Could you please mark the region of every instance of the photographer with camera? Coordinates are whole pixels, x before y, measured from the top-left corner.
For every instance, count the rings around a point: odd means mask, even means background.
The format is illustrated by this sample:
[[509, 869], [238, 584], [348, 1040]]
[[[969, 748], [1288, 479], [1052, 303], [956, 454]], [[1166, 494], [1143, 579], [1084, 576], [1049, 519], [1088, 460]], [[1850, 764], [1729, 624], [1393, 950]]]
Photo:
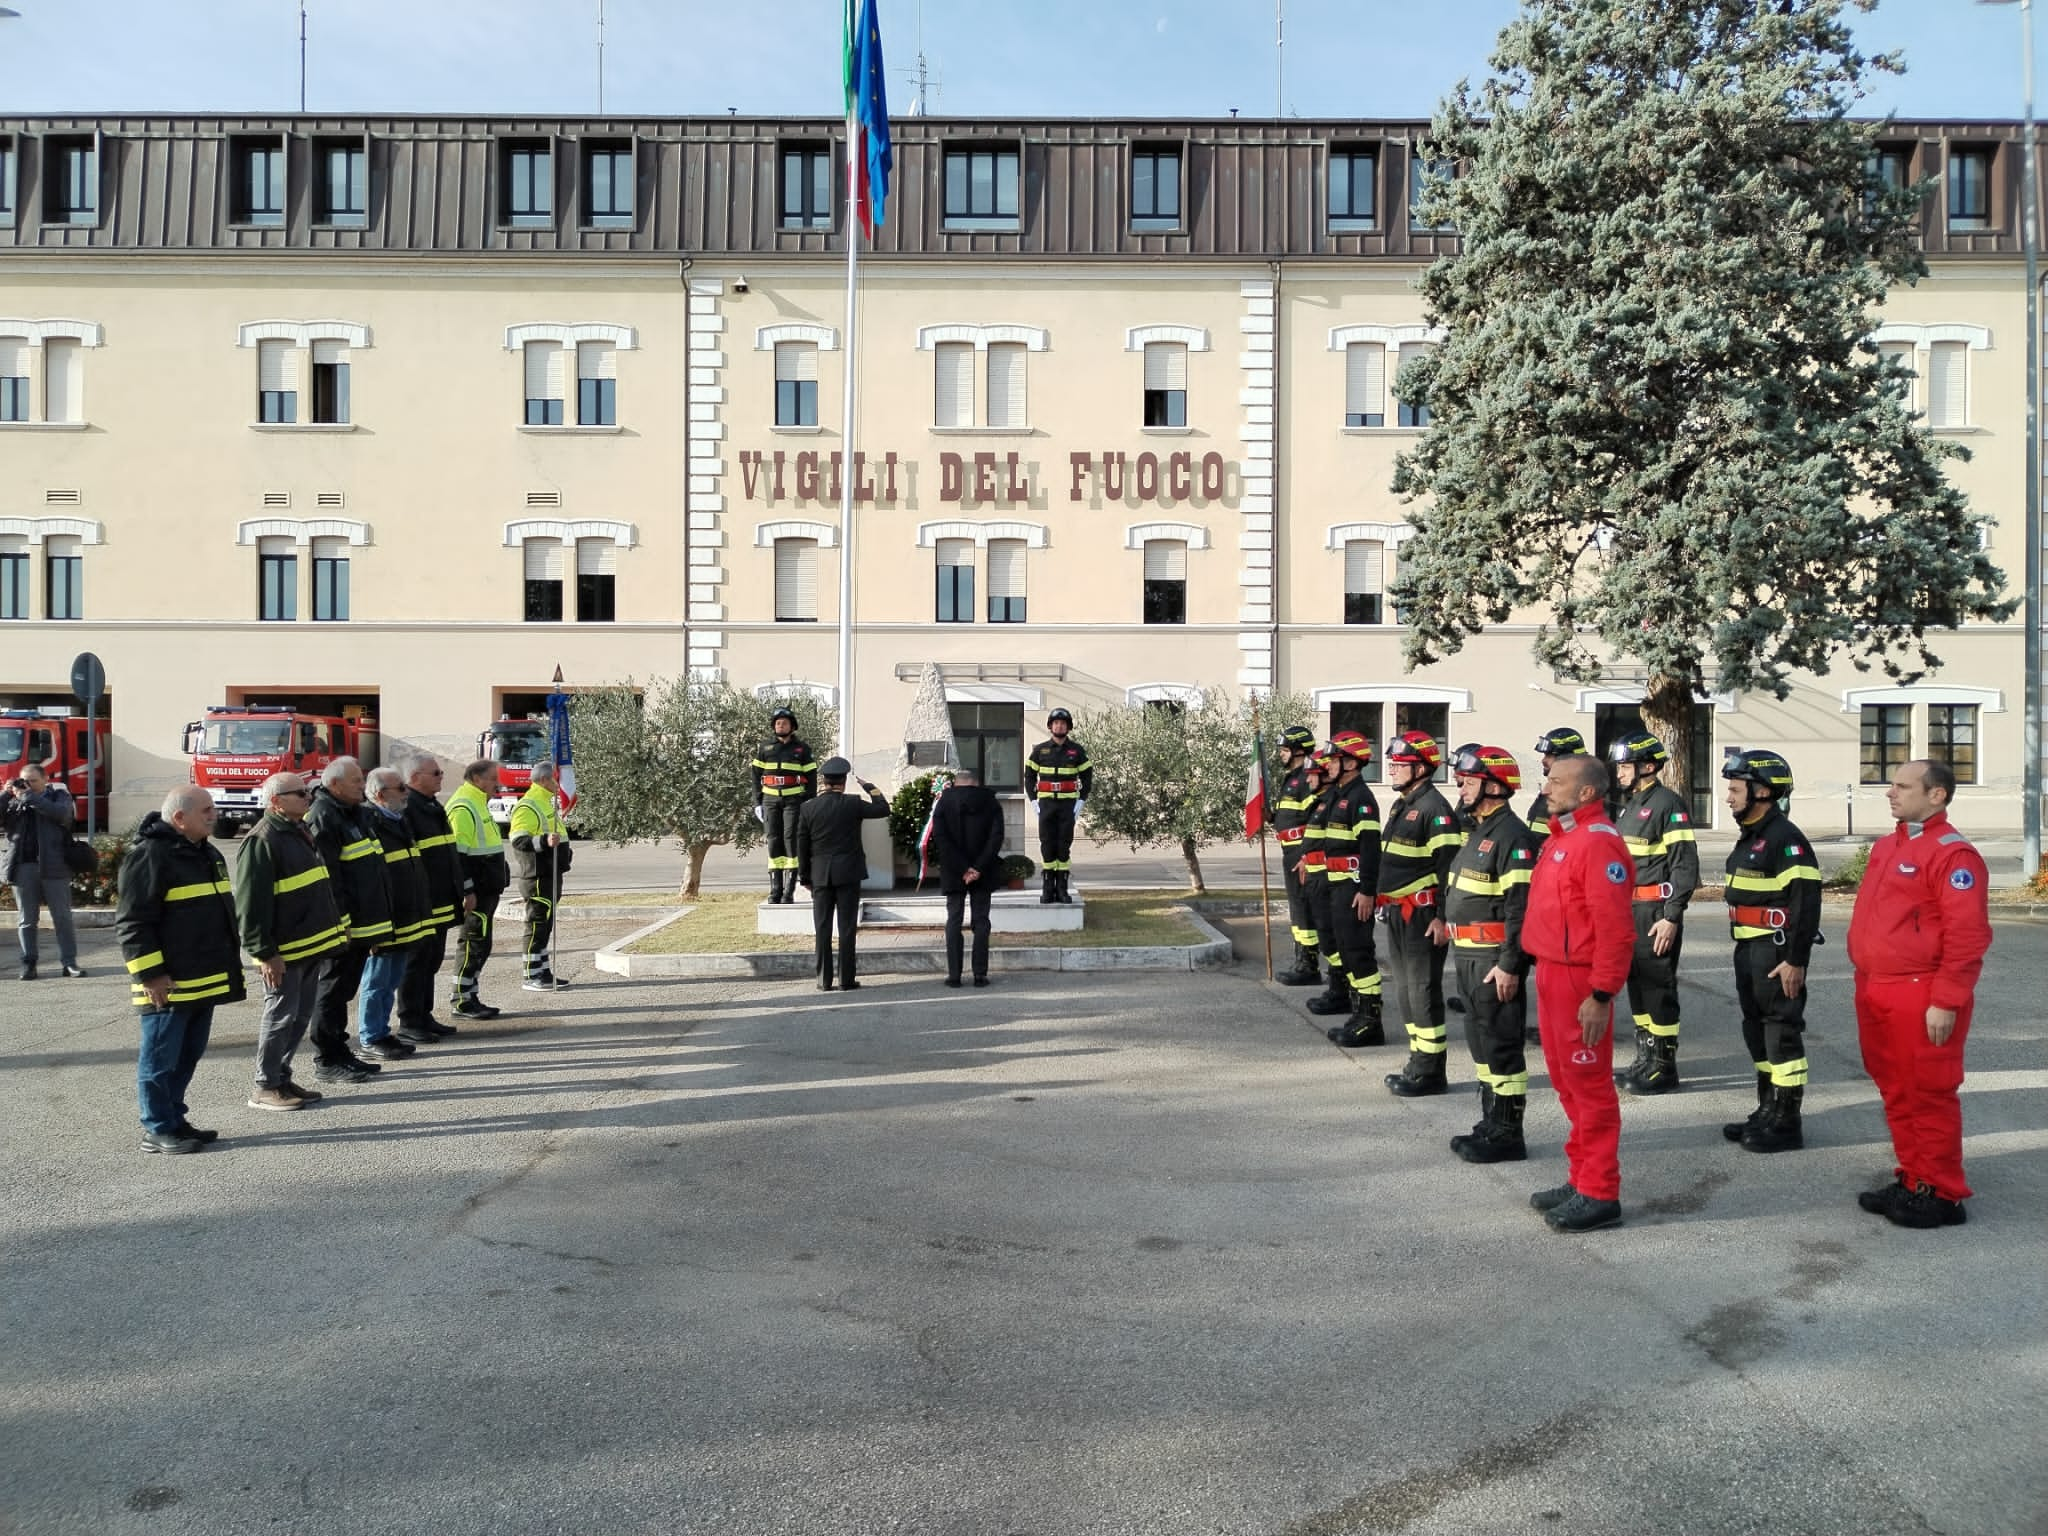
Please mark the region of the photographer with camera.
[[0, 828], [9, 840], [3, 875], [15, 893], [22, 981], [36, 980], [38, 961], [38, 923], [41, 909], [47, 905], [56, 934], [64, 976], [81, 977], [71, 905], [71, 871], [66, 859], [66, 848], [75, 816], [74, 799], [63, 786], [51, 784], [42, 765], [29, 764], [0, 797]]

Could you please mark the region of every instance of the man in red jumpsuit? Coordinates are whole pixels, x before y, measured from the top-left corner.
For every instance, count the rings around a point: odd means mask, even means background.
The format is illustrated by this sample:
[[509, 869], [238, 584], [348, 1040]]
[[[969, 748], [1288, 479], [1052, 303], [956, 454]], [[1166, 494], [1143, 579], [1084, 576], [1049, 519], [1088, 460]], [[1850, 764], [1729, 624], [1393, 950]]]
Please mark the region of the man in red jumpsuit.
[[1540, 1035], [1546, 1066], [1572, 1128], [1566, 1142], [1568, 1178], [1564, 1185], [1532, 1195], [1531, 1204], [1555, 1231], [1580, 1232], [1620, 1222], [1619, 1107], [1613, 1075], [1612, 998], [1626, 986], [1635, 944], [1632, 858], [1604, 809], [1609, 770], [1596, 756], [1556, 757], [1543, 787], [1551, 813], [1550, 836], [1540, 849], [1521, 938], [1525, 951], [1534, 958]]
[[1964, 1078], [1964, 1049], [1973, 1010], [1973, 992], [1992, 938], [1988, 917], [1986, 865], [1974, 846], [1951, 825], [1946, 811], [1957, 780], [1948, 763], [1919, 759], [1900, 766], [1887, 793], [1897, 828], [1873, 846], [1851, 919], [1847, 943], [1855, 974], [1855, 1003], [1864, 1065], [1880, 1091], [1897, 1158], [1895, 1182], [1859, 1196], [1861, 1207], [1902, 1226], [1925, 1229], [1964, 1223], [1970, 1190], [1964, 1179], [1961, 1155], [1962, 1124], [1958, 1090]]

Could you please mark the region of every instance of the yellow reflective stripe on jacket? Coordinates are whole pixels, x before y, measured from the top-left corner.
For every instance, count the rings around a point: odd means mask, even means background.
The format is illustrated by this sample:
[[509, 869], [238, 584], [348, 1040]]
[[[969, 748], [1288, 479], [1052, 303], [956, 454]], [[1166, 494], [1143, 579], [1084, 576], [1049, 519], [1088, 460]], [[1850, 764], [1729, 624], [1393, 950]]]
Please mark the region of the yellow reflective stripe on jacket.
[[227, 881], [207, 881], [173, 887], [165, 891], [163, 901], [172, 901], [194, 899], [210, 895], [232, 894], [232, 884]]
[[351, 861], [375, 855], [380, 852], [380, 844], [373, 838], [363, 838], [343, 846], [340, 856], [343, 861]]
[[1438, 884], [1434, 872], [1427, 872], [1420, 878], [1394, 889], [1380, 892], [1380, 897], [1388, 899], [1405, 897], [1427, 890], [1434, 890]]
[[408, 859], [416, 859], [418, 855], [417, 845], [404, 845], [385, 851], [384, 858], [388, 865], [402, 862]]
[[139, 974], [144, 971], [165, 965], [165, 955], [160, 949], [126, 962], [127, 970], [132, 974]]
[[1441, 848], [1462, 846], [1465, 837], [1462, 831], [1453, 830], [1438, 833], [1420, 844], [1390, 839], [1383, 844], [1383, 856], [1395, 859], [1404, 858], [1428, 860]]
[[452, 831], [417, 839], [415, 845], [417, 849], [423, 852], [428, 849], [453, 845], [455, 841]]
[[305, 888], [329, 878], [328, 872], [324, 864], [317, 864], [312, 868], [295, 875], [286, 876], [274, 882], [273, 892], [279, 895]]
[[393, 924], [388, 919], [378, 923], [366, 924], [348, 923], [347, 927], [352, 940], [369, 940], [389, 935], [393, 930]]
[[323, 931], [279, 945], [278, 956], [288, 962], [305, 959], [340, 946], [347, 941], [347, 927], [345, 923], [339, 923]]
[[1470, 869], [1459, 869], [1454, 872], [1451, 884], [1453, 889], [1481, 896], [1503, 896], [1513, 887], [1530, 885], [1533, 870], [1528, 867], [1511, 867], [1497, 878], [1489, 879]]
[[138, 982], [131, 987], [133, 1000], [147, 1007], [168, 1006], [203, 1001], [208, 998], [223, 996], [232, 991], [230, 973], [219, 973], [207, 977], [183, 979], [174, 979], [172, 987], [163, 1004], [158, 1005], [149, 997], [146, 987]]
[[1738, 870], [1727, 875], [1726, 889], [1730, 892], [1784, 892], [1795, 880], [1821, 881], [1823, 877], [1818, 869], [1807, 865], [1792, 865], [1774, 874], [1751, 870]]
[[1679, 843], [1697, 843], [1694, 831], [1688, 828], [1667, 830], [1655, 840], [1649, 840], [1624, 836], [1623, 840], [1631, 855], [1637, 858], [1652, 857], [1667, 853], [1671, 845]]
[[452, 794], [447, 808], [452, 832], [459, 851], [472, 856], [501, 854], [503, 840], [496, 823], [489, 813], [488, 799], [480, 788], [466, 781]]

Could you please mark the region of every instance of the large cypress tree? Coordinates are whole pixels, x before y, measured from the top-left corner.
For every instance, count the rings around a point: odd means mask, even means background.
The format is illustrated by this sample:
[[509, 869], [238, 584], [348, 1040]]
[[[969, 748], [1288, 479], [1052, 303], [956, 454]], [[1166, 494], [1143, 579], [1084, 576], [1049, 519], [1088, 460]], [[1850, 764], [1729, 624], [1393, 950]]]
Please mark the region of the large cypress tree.
[[1839, 653], [1907, 682], [1936, 664], [1926, 633], [2008, 613], [2000, 572], [1980, 550], [1980, 522], [1941, 469], [1961, 448], [1930, 436], [1908, 412], [1905, 372], [1869, 341], [1889, 287], [1925, 275], [1912, 234], [1926, 186], [1886, 189], [1870, 168], [1882, 125], [1849, 117], [1868, 73], [1900, 66], [1856, 51], [1842, 13], [1875, 0], [1523, 0], [1477, 93], [1464, 84], [1439, 107], [1427, 152], [1459, 166], [1424, 197], [1423, 223], [1456, 223], [1463, 248], [1427, 270], [1420, 285], [1445, 343], [1401, 372], [1400, 394], [1429, 403], [1433, 426], [1399, 462], [1393, 489], [1414, 505], [1395, 596], [1409, 624], [1408, 663], [1430, 663], [1520, 609], [1545, 616], [1535, 653], [1561, 676], [1596, 681], [1605, 662], [1647, 668], [1646, 721], [1686, 763], [1694, 691], [1709, 685], [1787, 694], [1793, 671], [1824, 672]]

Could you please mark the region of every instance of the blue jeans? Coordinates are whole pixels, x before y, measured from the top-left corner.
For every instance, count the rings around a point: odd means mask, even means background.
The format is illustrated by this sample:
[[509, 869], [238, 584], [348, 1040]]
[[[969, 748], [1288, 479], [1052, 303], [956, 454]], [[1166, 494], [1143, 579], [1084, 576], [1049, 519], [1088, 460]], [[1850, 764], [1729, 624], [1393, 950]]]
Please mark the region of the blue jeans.
[[365, 958], [358, 1002], [358, 1035], [362, 1044], [367, 1045], [391, 1035], [390, 1025], [396, 994], [406, 970], [410, 955], [409, 948], [373, 951]]
[[212, 1004], [141, 1012], [138, 1066], [138, 1095], [141, 1121], [146, 1131], [167, 1133], [185, 1123], [188, 1111], [184, 1098], [209, 1039], [214, 1008]]

